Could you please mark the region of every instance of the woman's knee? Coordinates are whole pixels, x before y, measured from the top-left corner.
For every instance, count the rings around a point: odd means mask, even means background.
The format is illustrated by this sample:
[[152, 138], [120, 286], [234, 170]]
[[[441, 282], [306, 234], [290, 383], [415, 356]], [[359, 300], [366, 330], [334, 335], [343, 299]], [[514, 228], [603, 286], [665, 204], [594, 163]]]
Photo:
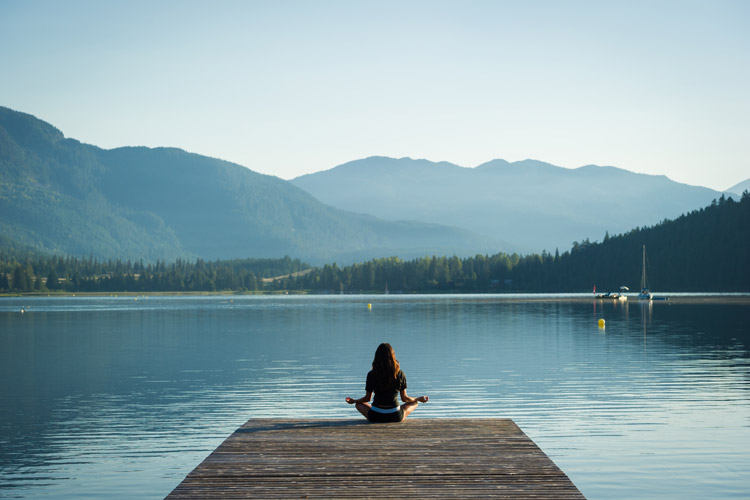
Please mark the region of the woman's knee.
[[412, 412], [417, 408], [418, 404], [417, 402], [412, 402], [410, 403], [406, 403], [402, 405], [401, 404], [401, 408], [403, 413], [403, 417], [402, 421], [404, 419]]
[[371, 408], [369, 404], [363, 403], [356, 403], [356, 407], [359, 412], [364, 416], [367, 417], [368, 413], [370, 409]]

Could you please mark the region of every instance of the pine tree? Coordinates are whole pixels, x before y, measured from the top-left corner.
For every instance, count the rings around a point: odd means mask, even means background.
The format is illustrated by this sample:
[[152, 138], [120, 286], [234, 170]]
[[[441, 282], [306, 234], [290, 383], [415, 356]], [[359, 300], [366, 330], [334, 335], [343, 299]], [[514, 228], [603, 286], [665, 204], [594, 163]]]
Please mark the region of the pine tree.
[[29, 289], [30, 281], [27, 274], [25, 268], [21, 264], [17, 264], [13, 271], [13, 289], [19, 291], [26, 291]]
[[7, 273], [2, 272], [4, 273], [0, 273], [0, 290], [9, 290], [10, 288], [10, 284]]
[[54, 268], [55, 267], [51, 267], [47, 277], [47, 288], [53, 291], [59, 289], [59, 280]]

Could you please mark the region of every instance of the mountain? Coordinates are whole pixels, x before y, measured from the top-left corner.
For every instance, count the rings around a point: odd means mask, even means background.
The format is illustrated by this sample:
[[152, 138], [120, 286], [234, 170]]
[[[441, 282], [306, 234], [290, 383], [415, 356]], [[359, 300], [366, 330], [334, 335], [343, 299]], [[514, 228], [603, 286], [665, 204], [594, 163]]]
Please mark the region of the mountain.
[[0, 234], [18, 246], [34, 248], [43, 251], [103, 258], [170, 260], [180, 257], [200, 257], [204, 259], [293, 256], [314, 262], [347, 261], [385, 255], [419, 256], [433, 253], [468, 254], [491, 250], [490, 241], [464, 230], [435, 224], [384, 221], [371, 216], [352, 213], [327, 206], [292, 184], [276, 177], [259, 174], [239, 165], [175, 149], [134, 147], [107, 150], [66, 138], [58, 129], [32, 116], [0, 107]]
[[750, 191], [750, 179], [741, 182], [725, 190], [726, 193], [729, 193], [734, 195], [741, 196], [744, 191]]
[[494, 160], [474, 168], [467, 168], [449, 163], [403, 158], [372, 157], [351, 162], [326, 171], [301, 176], [290, 181], [325, 203], [346, 210], [354, 210], [390, 220], [405, 218], [462, 227], [486, 236], [512, 243], [516, 246], [500, 247], [505, 251], [539, 251], [570, 247], [573, 241], [602, 238], [606, 232], [617, 233], [677, 216], [718, 199], [721, 193], [705, 188], [676, 183], [666, 177], [638, 174], [617, 168], [590, 165], [574, 169], [568, 169], [533, 160], [510, 163], [503, 160]]

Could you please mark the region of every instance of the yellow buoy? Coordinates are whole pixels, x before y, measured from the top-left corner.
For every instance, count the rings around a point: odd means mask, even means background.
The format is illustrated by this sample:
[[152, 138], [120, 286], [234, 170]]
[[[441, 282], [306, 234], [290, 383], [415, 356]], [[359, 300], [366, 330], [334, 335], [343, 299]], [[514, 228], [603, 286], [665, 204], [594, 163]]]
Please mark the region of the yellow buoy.
[[371, 309], [372, 307], [372, 306], [369, 302], [367, 305], [368, 309]]
[[599, 318], [598, 323], [599, 328], [605, 328], [605, 321], [604, 319], [600, 319]]

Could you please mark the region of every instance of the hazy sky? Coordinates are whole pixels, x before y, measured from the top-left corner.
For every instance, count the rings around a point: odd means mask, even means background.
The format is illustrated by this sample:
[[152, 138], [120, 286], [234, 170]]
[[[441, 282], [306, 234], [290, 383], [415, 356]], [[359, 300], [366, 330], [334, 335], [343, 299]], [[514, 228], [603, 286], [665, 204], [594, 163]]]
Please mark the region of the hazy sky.
[[69, 137], [107, 148], [129, 145], [170, 146], [239, 163], [257, 171], [287, 179], [372, 155], [421, 158], [472, 167], [498, 157], [511, 161], [532, 158], [571, 168], [588, 164], [611, 165], [638, 172], [665, 175], [679, 182], [724, 189], [750, 177], [750, 1], [487, 1], [424, 2], [244, 1], [66, 1], [0, 0], [0, 105], [30, 113], [60, 128]]

